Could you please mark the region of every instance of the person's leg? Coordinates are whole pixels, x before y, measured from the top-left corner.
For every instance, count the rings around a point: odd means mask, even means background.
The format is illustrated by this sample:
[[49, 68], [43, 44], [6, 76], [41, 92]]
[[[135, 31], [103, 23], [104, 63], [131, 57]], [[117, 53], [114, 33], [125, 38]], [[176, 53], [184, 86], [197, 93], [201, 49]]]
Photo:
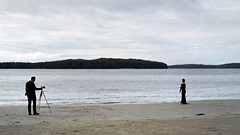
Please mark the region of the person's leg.
[[28, 96], [28, 114], [31, 115], [31, 98], [32, 97]]
[[182, 93], [182, 104], [186, 104], [186, 95], [185, 94], [187, 93], [183, 92]]
[[33, 111], [35, 115], [37, 113], [36, 108], [36, 96], [34, 96], [33, 99]]
[[37, 113], [36, 108], [36, 96], [34, 96], [33, 101], [33, 109], [34, 115], [39, 115], [39, 113]]
[[183, 94], [181, 97], [181, 103], [183, 103]]

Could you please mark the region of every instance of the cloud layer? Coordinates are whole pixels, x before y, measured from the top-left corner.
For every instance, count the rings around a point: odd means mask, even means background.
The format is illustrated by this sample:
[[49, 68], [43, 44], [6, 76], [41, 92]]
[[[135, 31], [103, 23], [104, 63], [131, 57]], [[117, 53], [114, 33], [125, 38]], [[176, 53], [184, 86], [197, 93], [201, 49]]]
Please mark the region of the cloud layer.
[[92, 59], [102, 57], [127, 58], [137, 58], [161, 61], [171, 64], [188, 63], [218, 64], [232, 62], [239, 62], [240, 52], [240, 38], [240, 2], [236, 0], [230, 0], [226, 1], [222, 0], [184, 0], [180, 2], [177, 0], [171, 0], [167, 1], [163, 0], [46, 0], [48, 1], [32, 0], [0, 0], [0, 61], [44, 61], [74, 58]]

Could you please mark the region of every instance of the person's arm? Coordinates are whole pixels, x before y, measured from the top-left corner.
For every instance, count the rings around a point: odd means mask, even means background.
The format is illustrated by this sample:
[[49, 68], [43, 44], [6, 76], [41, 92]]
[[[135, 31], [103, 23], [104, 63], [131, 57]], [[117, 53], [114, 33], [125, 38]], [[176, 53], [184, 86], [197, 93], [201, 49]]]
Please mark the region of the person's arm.
[[28, 85], [28, 81], [25, 86], [25, 94], [27, 97]]
[[42, 86], [41, 88], [37, 88], [33, 82], [33, 86], [35, 90], [42, 90]]
[[179, 93], [181, 93], [182, 89], [182, 85], [181, 85]]

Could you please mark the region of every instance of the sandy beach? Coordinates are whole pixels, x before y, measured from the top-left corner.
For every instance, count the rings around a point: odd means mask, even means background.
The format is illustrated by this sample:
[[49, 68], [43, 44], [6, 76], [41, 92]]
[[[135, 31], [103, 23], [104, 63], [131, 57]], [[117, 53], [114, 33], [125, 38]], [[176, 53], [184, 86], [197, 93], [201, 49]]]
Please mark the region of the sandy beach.
[[11, 135], [19, 134], [23, 135], [27, 134], [42, 135], [98, 135], [154, 135], [158, 134], [165, 135], [199, 135], [209, 135], [216, 134], [233, 135], [240, 134], [240, 100], [222, 100], [220, 101], [197, 101], [191, 102], [187, 105], [182, 105], [179, 103], [144, 104], [142, 104], [110, 105], [112, 104], [100, 105], [78, 106], [51, 106], [52, 114], [50, 113], [48, 108], [43, 106], [40, 110], [40, 115], [37, 116], [33, 115], [29, 116], [27, 112], [27, 106], [4, 106], [0, 107], [1, 120], [0, 125], [0, 135]]

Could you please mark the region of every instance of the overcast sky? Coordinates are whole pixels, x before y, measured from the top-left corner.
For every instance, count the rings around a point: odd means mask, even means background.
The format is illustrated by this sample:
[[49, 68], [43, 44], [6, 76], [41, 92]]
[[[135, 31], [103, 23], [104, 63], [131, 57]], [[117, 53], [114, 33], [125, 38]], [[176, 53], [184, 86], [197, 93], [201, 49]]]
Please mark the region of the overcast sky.
[[164, 62], [169, 65], [174, 64], [185, 64], [189, 63], [202, 64], [219, 64], [236, 62], [240, 62], [240, 0], [0, 0], [0, 62], [6, 62], [10, 61], [21, 62], [29, 62], [50, 61], [66, 59], [94, 59], [103, 57], [112, 58], [133, 58], [158, 61]]

